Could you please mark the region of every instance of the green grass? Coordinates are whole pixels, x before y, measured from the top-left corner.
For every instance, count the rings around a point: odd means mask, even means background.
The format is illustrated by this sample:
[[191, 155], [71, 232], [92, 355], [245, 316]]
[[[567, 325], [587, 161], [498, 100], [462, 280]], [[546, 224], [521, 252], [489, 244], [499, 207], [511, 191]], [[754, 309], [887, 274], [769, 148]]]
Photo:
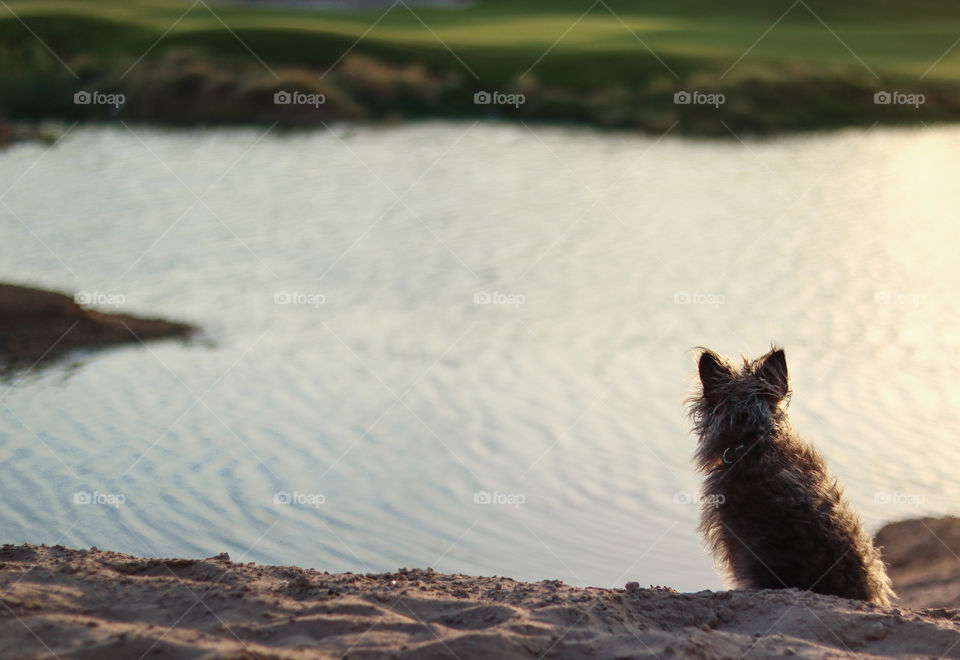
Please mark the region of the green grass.
[[[286, 78], [291, 70], [310, 70], [317, 79], [357, 42], [351, 53], [372, 57], [390, 67], [424, 67], [432, 76], [456, 78], [460, 96], [473, 89], [514, 87], [535, 83], [545, 97], [570, 96], [560, 104], [571, 120], [654, 128], [679, 110], [656, 101], [669, 91], [699, 85], [735, 96], [739, 92], [756, 97], [740, 115], [757, 112], [756, 130], [844, 124], [909, 119], [900, 109], [849, 106], [872, 89], [919, 90], [931, 97], [929, 118], [946, 119], [960, 103], [960, 46], [943, 56], [960, 36], [960, 13], [950, 1], [919, 0], [908, 5], [890, 0], [848, 1], [732, 0], [720, 3], [703, 0], [606, 0], [605, 4], [567, 0], [548, 2], [493, 0], [458, 9], [395, 6], [390, 12], [343, 13], [296, 10], [238, 3], [197, 5], [181, 0], [9, 0], [0, 9], [0, 106], [10, 115], [70, 113], [41, 101], [47, 88], [61, 95], [69, 77], [36, 37], [79, 73], [82, 81], [120, 88], [162, 65], [164, 58], [187, 52], [209, 65], [207, 76], [230, 70], [237, 86], [259, 75]], [[586, 93], [607, 97], [622, 92], [651, 111], [607, 123], [571, 95]], [[453, 96], [438, 105], [421, 101], [404, 106], [402, 114], [459, 116], [471, 110]], [[790, 111], [769, 111], [770, 94], [783, 96], [797, 111], [819, 112], [823, 122], [797, 116], [783, 124]], [[801, 100], [793, 95], [796, 83], [807, 94], [819, 87], [848, 98]], [[339, 90], [356, 107], [368, 105], [342, 77]], [[534, 119], [558, 119], [548, 106], [542, 103]], [[372, 117], [389, 114], [388, 103], [368, 112]], [[122, 75], [146, 52], [144, 59], [127, 75]]]
[[[770, 65], [791, 59], [844, 69], [864, 68], [856, 56], [880, 76], [919, 77], [960, 37], [960, 13], [951, 2], [892, 3], [881, 0], [848, 3], [810, 2], [795, 5], [787, 0], [768, 2], [609, 2], [592, 6], [592, 2], [483, 2], [469, 8], [449, 10], [415, 7], [416, 16], [400, 4], [381, 18], [381, 12], [347, 14], [210, 3], [216, 15], [200, 4], [185, 14], [190, 2], [167, 0], [7, 0], [8, 11], [0, 8], [3, 41], [30, 36], [9, 11], [67, 53], [140, 54], [180, 19], [157, 48], [163, 50], [177, 43], [192, 42], [199, 46], [222, 47], [217, 34], [225, 31], [224, 23], [241, 36], [261, 58], [279, 63], [306, 64], [318, 59], [299, 45], [312, 44], [325, 54], [324, 41], [351, 43], [365, 33], [363, 43], [398, 52], [410, 47], [435, 64], [446, 65], [455, 60], [442, 44], [449, 46], [470, 66], [472, 57], [485, 61], [487, 50], [494, 49], [510, 57], [516, 69], [525, 70], [559, 39], [549, 56], [616, 53], [625, 58], [653, 59], [646, 45], [670, 65], [674, 58], [683, 70], [685, 61], [712, 72], [724, 72], [766, 32], [744, 61]], [[960, 76], [960, 48], [942, 60], [927, 76], [954, 81]], [[288, 45], [277, 37], [294, 36]], [[73, 30], [78, 23], [87, 29]]]

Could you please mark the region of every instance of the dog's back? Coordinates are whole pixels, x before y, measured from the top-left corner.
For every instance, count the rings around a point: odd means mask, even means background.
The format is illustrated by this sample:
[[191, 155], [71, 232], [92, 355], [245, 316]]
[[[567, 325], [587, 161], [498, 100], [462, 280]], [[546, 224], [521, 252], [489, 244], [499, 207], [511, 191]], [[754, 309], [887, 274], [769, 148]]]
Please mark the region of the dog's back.
[[880, 555], [817, 451], [798, 437], [791, 427], [784, 408], [789, 392], [784, 351], [775, 350], [738, 370], [713, 352], [703, 351], [699, 365], [702, 392], [690, 400], [695, 430], [700, 439], [696, 455], [698, 468], [706, 474], [700, 530], [719, 564], [726, 569], [740, 588], [798, 588], [886, 605], [893, 594]]

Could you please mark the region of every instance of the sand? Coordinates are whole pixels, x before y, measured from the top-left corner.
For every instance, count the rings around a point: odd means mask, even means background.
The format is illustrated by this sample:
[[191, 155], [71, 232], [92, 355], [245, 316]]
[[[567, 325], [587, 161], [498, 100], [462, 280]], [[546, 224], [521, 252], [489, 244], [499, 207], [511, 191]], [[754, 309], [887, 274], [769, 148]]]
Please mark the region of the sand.
[[121, 658], [385, 658], [694, 657], [699, 658], [754, 657], [960, 657], [960, 611], [939, 606], [956, 600], [959, 559], [930, 530], [951, 544], [960, 541], [960, 523], [954, 520], [908, 522], [880, 532], [892, 559], [891, 572], [905, 602], [889, 608], [794, 590], [679, 593], [664, 587], [643, 588], [632, 582], [621, 589], [575, 588], [556, 581], [525, 583], [506, 578], [438, 574], [425, 568], [378, 575], [332, 574], [310, 569], [234, 563], [225, 555], [203, 559], [148, 559], [96, 549], [80, 550], [59, 546], [5, 545], [0, 551], [0, 657]]

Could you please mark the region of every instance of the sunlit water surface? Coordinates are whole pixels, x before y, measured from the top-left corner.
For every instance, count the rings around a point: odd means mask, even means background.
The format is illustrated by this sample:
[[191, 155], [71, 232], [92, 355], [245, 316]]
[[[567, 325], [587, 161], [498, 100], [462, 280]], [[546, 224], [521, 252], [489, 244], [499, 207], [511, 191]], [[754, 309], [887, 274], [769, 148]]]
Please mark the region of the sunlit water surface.
[[[0, 540], [99, 547], [153, 556], [208, 556], [227, 550], [235, 560], [298, 564], [333, 571], [376, 571], [428, 565], [438, 570], [607, 586], [631, 580], [692, 590], [722, 585], [697, 536], [691, 437], [683, 405], [694, 371], [694, 346], [756, 356], [774, 341], [785, 344], [793, 382], [793, 424], [821, 448], [872, 531], [887, 520], [955, 511], [960, 497], [958, 275], [960, 132], [956, 128], [876, 130], [753, 142], [664, 139], [518, 126], [439, 123], [287, 134], [256, 129], [177, 132], [134, 127], [74, 128], [54, 149], [27, 143], [0, 153], [0, 279], [90, 294], [105, 304], [124, 296], [122, 311], [186, 319], [204, 327], [209, 342], [116, 348], [0, 385]], [[74, 502], [81, 492], [98, 494], [92, 504]]]

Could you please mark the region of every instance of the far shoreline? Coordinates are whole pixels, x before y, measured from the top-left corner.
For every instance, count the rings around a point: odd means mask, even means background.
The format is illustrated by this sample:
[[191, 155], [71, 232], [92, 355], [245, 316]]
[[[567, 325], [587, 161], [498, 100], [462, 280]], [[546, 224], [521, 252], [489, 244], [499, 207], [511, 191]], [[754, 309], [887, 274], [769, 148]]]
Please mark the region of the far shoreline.
[[[749, 25], [768, 26], [765, 7], [714, 9], [737, 20], [720, 29], [706, 16], [681, 14], [674, 19], [696, 33], [704, 30], [708, 43], [663, 40], [663, 47], [679, 49], [665, 61], [632, 38], [601, 49], [602, 38], [564, 41], [544, 54], [543, 37], [528, 26], [549, 25], [570, 6], [546, 11], [543, 5], [508, 6], [486, 1], [449, 8], [416, 6], [441, 32], [463, 40], [449, 45], [401, 8], [383, 19], [384, 34], [366, 32], [380, 12], [319, 11], [264, 2], [216, 4], [238, 26], [230, 31], [210, 13], [189, 16], [197, 25], [183, 32], [166, 33], [178, 13], [151, 21], [130, 21], [95, 3], [70, 10], [16, 1], [13, 7], [32, 32], [10, 17], [0, 20], [9, 57], [0, 63], [0, 117], [10, 121], [119, 121], [168, 126], [278, 125], [288, 127], [321, 127], [337, 121], [390, 122], [432, 119], [571, 125], [657, 136], [668, 134], [736, 139], [746, 136], [788, 135], [852, 127], [919, 125], [960, 121], [960, 82], [948, 67], [918, 77], [907, 74], [927, 45], [927, 21], [940, 21], [946, 31], [955, 17], [934, 7], [904, 23], [904, 16], [879, 14], [868, 45], [885, 53], [888, 40], [881, 27], [888, 24], [902, 29], [910, 47], [875, 70], [861, 65], [845, 50], [824, 57], [817, 43], [836, 41], [800, 16], [787, 16], [781, 26], [803, 34], [803, 48], [739, 62], [740, 50], [718, 48], [728, 39], [754, 41]], [[639, 5], [625, 17], [639, 23], [660, 21], [662, 8]], [[618, 37], [626, 25], [614, 16], [597, 15], [597, 29]], [[56, 60], [45, 50], [38, 55], [36, 38], [52, 45]], [[700, 47], [720, 38], [717, 51]]]
[[[605, 127], [582, 123], [560, 122], [521, 122], [492, 117], [470, 119], [461, 117], [421, 117], [405, 119], [362, 120], [349, 119], [337, 120], [321, 125], [275, 125], [261, 122], [218, 124], [192, 124], [125, 121], [127, 128], [114, 119], [94, 119], [71, 122], [64, 119], [51, 118], [35, 120], [25, 119], [6, 123], [14, 133], [14, 138], [0, 142], [0, 156], [6, 150], [22, 145], [38, 145], [48, 148], [54, 147], [66, 134], [84, 128], [167, 132], [171, 133], [244, 132], [266, 133], [279, 138], [318, 133], [348, 134], [357, 131], [385, 131], [409, 129], [422, 125], [431, 126], [477, 124], [523, 130], [544, 131], [566, 131], [578, 134], [642, 141], [659, 141], [674, 140], [723, 144], [758, 143], [807, 140], [847, 133], [863, 134], [872, 129], [868, 126], [850, 125], [795, 131], [735, 135], [702, 135], [681, 133], [674, 130], [662, 136], [630, 129]], [[873, 127], [897, 131], [916, 131], [943, 128], [960, 128], [959, 120], [929, 124], [895, 123]]]

